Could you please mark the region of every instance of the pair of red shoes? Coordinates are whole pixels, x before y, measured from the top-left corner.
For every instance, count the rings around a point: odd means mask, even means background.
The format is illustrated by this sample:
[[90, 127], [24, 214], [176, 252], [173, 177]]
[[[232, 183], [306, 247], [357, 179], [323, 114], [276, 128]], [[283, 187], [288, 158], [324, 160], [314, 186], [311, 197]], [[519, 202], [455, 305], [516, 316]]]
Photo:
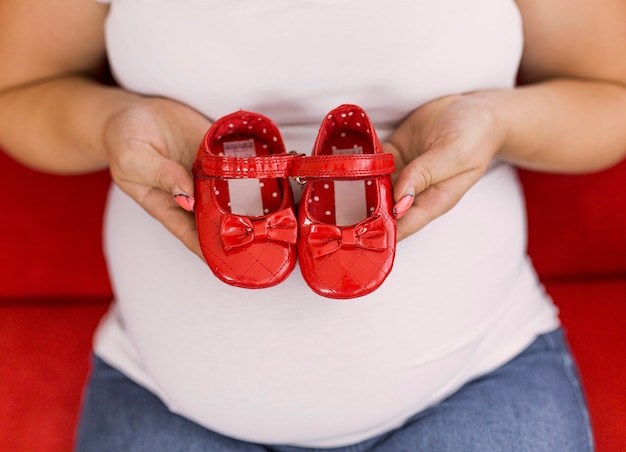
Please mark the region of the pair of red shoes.
[[[345, 104], [331, 111], [323, 121], [311, 157], [286, 152], [279, 130], [271, 120], [257, 113], [240, 111], [221, 118], [213, 124], [204, 137], [193, 166], [196, 198], [195, 211], [202, 251], [210, 268], [219, 279], [231, 285], [248, 288], [270, 287], [283, 281], [292, 271], [298, 257], [303, 278], [314, 292], [329, 298], [354, 298], [370, 293], [380, 286], [391, 270], [395, 254], [396, 233], [390, 175], [394, 170], [394, 156], [383, 151], [370, 120], [359, 106]], [[306, 184], [296, 217], [290, 177]]]

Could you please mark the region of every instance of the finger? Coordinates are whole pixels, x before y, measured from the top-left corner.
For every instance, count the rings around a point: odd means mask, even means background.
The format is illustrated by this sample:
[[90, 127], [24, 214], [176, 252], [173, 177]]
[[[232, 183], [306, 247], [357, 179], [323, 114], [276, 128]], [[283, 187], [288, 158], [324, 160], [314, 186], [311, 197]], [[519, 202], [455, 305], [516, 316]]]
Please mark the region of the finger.
[[149, 145], [141, 143], [136, 145], [122, 154], [118, 162], [117, 168], [112, 168], [117, 178], [129, 183], [150, 188], [157, 188], [175, 198], [178, 204], [187, 210], [193, 210], [193, 195], [194, 189], [193, 180], [188, 170], [178, 163], [162, 155]]
[[461, 146], [456, 145], [453, 143], [442, 143], [434, 146], [407, 164], [398, 175], [394, 189], [394, 197], [398, 202], [406, 193], [413, 193], [417, 195], [424, 191], [431, 186], [439, 183], [465, 172], [476, 170], [472, 165], [468, 165], [467, 158], [467, 151]]
[[418, 231], [435, 219], [446, 213], [456, 205], [467, 191], [475, 182], [475, 176], [470, 173], [464, 173], [439, 183], [430, 186], [420, 194], [416, 195], [412, 205], [406, 212], [401, 219], [397, 220], [397, 239], [398, 241]]

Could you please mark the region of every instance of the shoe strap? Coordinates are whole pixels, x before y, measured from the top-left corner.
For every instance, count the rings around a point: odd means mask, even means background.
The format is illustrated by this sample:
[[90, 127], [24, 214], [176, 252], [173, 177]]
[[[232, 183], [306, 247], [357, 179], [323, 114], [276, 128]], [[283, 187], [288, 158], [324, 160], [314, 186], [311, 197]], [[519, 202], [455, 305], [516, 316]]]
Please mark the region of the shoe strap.
[[291, 175], [292, 163], [297, 156], [293, 154], [279, 154], [251, 157], [243, 157], [221, 156], [206, 154], [194, 162], [193, 169], [193, 173], [196, 178], [218, 178], [231, 179], [254, 178], [260, 179], [267, 178], [284, 178]]
[[357, 179], [383, 176], [391, 174], [396, 170], [393, 155], [388, 153], [376, 154], [357, 154], [304, 156], [291, 153], [252, 157], [236, 157], [207, 154], [193, 163], [193, 175], [198, 178], [220, 178], [229, 179], [252, 178], [284, 178], [289, 176], [303, 180], [318, 179]]
[[383, 176], [391, 174], [395, 171], [394, 155], [387, 153], [381, 153], [379, 154], [356, 154], [334, 155], [320, 155], [308, 156], [294, 159], [292, 171], [292, 176], [302, 180], [319, 179], [357, 179]]

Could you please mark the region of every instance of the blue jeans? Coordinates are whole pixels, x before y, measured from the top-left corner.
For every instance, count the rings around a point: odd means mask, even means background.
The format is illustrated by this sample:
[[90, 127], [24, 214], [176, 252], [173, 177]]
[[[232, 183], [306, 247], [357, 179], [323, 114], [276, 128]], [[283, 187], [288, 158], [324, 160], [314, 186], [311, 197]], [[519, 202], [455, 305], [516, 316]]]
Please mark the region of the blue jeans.
[[[446, 400], [415, 415], [399, 428], [358, 444], [322, 450], [330, 452], [359, 452], [363, 451], [396, 452], [495, 451], [570, 452], [594, 450], [588, 413], [577, 370], [561, 330], [537, 338], [523, 353], [493, 372], [469, 382]], [[300, 452], [316, 450], [290, 446], [253, 444], [220, 435], [170, 412], [159, 399], [96, 357], [86, 395], [77, 440], [77, 452], [117, 451], [184, 452], [206, 451], [215, 452]]]

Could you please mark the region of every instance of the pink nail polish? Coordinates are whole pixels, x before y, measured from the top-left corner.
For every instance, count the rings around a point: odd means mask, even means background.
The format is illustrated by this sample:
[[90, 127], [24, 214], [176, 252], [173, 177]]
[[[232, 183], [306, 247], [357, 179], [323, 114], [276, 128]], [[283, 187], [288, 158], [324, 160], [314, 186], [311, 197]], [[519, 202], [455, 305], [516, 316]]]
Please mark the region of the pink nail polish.
[[403, 195], [401, 199], [397, 202], [393, 208], [393, 214], [396, 219], [400, 219], [409, 210], [413, 203], [414, 199], [414, 193], [408, 193]]
[[174, 195], [174, 199], [178, 205], [187, 211], [192, 212], [194, 208], [195, 202], [194, 198], [186, 194], [177, 194], [179, 195]]

